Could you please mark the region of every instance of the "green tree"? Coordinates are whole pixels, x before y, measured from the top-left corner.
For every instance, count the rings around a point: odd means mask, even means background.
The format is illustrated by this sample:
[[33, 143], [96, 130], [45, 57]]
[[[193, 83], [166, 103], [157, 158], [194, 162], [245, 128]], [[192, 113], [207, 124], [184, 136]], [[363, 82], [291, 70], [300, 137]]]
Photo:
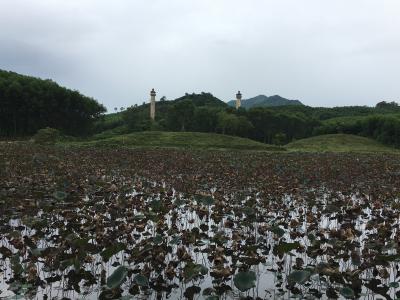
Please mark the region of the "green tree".
[[218, 114], [221, 110], [220, 108], [214, 107], [213, 107], [202, 106], [195, 109], [193, 120], [193, 129], [194, 131], [205, 132], [215, 132], [217, 128], [218, 118]]
[[231, 114], [224, 111], [223, 111], [218, 114], [218, 120], [217, 127], [222, 133], [223, 134], [234, 134], [237, 130], [238, 123], [237, 118], [234, 114]]
[[175, 128], [181, 131], [185, 131], [189, 129], [190, 129], [190, 124], [193, 118], [194, 114], [194, 110], [195, 108], [193, 104], [190, 100], [184, 100], [178, 102], [171, 107], [168, 113], [168, 120], [170, 127]]
[[123, 112], [122, 117], [125, 123], [131, 131], [142, 131], [150, 129], [151, 125], [151, 124], [149, 116], [146, 111], [142, 110], [137, 107], [131, 106], [133, 107], [129, 107]]
[[254, 127], [252, 123], [244, 116], [238, 116], [240, 117], [236, 117], [236, 121], [237, 125], [236, 126], [236, 130], [235, 135], [237, 135], [243, 137], [249, 137], [250, 133], [254, 130]]

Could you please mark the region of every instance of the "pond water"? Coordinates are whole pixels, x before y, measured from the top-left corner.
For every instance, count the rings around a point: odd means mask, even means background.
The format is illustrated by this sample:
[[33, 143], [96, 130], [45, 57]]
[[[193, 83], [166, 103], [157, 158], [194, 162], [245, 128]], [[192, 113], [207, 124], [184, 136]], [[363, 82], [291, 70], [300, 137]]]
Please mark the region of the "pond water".
[[384, 204], [373, 203], [368, 196], [359, 194], [348, 195], [323, 189], [309, 190], [307, 194], [289, 193], [282, 198], [264, 197], [256, 190], [246, 190], [236, 193], [216, 194], [216, 188], [193, 195], [179, 193], [162, 182], [150, 182], [140, 178], [130, 187], [122, 191], [113, 186], [106, 192], [100, 189], [89, 191], [84, 198], [72, 199], [61, 190], [49, 198], [28, 200], [9, 210], [0, 220], [0, 298], [9, 299], [233, 299], [345, 298], [386, 299], [399, 299], [398, 271], [399, 267], [399, 200], [395, 199]]

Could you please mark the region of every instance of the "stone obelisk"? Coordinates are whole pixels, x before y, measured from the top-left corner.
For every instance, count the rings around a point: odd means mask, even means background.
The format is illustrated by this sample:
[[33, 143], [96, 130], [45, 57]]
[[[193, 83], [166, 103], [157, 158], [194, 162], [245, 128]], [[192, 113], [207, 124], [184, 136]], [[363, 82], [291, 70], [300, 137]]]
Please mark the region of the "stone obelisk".
[[155, 88], [153, 88], [150, 93], [151, 98], [150, 99], [150, 116], [151, 120], [155, 121], [155, 103], [156, 93], [154, 89]]
[[241, 103], [242, 95], [239, 90], [238, 93], [236, 95], [236, 109], [240, 109], [238, 108], [241, 107]]

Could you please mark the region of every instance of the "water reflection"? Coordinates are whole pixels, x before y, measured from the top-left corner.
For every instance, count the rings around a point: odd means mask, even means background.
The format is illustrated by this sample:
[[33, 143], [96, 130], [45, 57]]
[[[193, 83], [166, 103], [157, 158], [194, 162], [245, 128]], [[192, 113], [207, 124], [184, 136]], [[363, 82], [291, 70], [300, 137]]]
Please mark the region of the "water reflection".
[[[37, 202], [27, 210], [9, 210], [9, 215], [2, 216], [0, 249], [2, 256], [1, 265], [0, 297], [7, 299], [29, 298], [34, 299], [96, 299], [100, 298], [171, 299], [195, 298], [200, 299], [236, 299], [247, 297], [255, 299], [359, 297], [369, 299], [378, 294], [394, 299], [398, 293], [397, 275], [398, 268], [397, 242], [399, 221], [398, 200], [374, 207], [367, 197], [359, 194], [347, 195], [322, 189], [308, 191], [308, 196], [288, 193], [282, 198], [265, 198], [255, 189], [215, 196], [216, 189], [196, 195], [181, 194], [164, 184], [137, 178], [134, 187], [121, 192], [114, 189], [108, 191], [94, 190], [77, 201], [62, 199], [45, 199]], [[252, 271], [256, 276], [255, 286], [242, 293], [233, 279], [238, 273]], [[106, 288], [109, 277], [122, 265], [128, 269], [128, 274], [122, 281], [120, 288]], [[144, 282], [138, 282], [138, 274], [142, 275]]]

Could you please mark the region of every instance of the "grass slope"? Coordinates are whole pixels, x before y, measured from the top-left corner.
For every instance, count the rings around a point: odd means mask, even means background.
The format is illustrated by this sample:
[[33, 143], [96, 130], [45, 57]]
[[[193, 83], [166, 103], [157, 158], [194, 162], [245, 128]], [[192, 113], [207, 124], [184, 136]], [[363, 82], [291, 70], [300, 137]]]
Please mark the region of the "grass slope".
[[191, 132], [168, 132], [148, 131], [146, 132], [138, 132], [127, 134], [118, 135], [103, 139], [90, 140], [79, 142], [68, 143], [68, 144], [82, 146], [119, 146], [145, 148], [174, 148], [197, 149], [228, 149], [247, 150], [270, 151], [284, 151], [284, 148], [272, 145], [265, 144], [248, 139], [220, 134]]
[[303, 139], [290, 143], [285, 146], [288, 150], [296, 151], [317, 152], [383, 152], [400, 153], [397, 149], [381, 144], [374, 140], [367, 138], [354, 135], [344, 134], [329, 134], [327, 135], [322, 135], [309, 138]]

